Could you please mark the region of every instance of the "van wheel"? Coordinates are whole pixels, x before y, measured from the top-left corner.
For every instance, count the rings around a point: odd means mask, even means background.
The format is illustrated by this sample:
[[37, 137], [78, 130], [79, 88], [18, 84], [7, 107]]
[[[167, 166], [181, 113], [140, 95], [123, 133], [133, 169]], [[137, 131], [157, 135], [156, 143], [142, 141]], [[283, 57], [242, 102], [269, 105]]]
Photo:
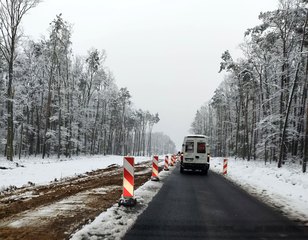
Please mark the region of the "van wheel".
[[181, 165], [180, 168], [180, 173], [184, 173], [184, 169]]

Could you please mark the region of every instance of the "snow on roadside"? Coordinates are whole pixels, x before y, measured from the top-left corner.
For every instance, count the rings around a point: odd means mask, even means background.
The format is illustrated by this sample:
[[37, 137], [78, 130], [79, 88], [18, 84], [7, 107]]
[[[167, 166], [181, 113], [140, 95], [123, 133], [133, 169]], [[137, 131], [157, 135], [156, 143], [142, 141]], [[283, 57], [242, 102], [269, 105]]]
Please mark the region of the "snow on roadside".
[[160, 182], [149, 181], [140, 187], [135, 191], [135, 197], [137, 201], [137, 205], [134, 207], [119, 207], [118, 204], [115, 204], [105, 212], [101, 213], [93, 222], [88, 224], [71, 236], [70, 240], [80, 240], [85, 239], [90, 240], [103, 239], [108, 240], [121, 239], [125, 234], [127, 230], [131, 228], [134, 223], [139, 215], [146, 209], [149, 203], [163, 185], [166, 179], [171, 173], [174, 167], [170, 167], [171, 171], [161, 171], [159, 174]]
[[[226, 178], [240, 186], [253, 195], [257, 196], [270, 205], [277, 207], [292, 219], [302, 221], [308, 223], [308, 173], [302, 173], [300, 166], [294, 164], [288, 163], [281, 168], [277, 168], [276, 163], [271, 164], [267, 163], [266, 165], [261, 161], [248, 161], [231, 158], [228, 158], [228, 172]], [[223, 158], [213, 158], [211, 161], [211, 170], [212, 170], [218, 173], [222, 173], [223, 163]]]
[[[25, 158], [20, 160], [16, 160], [13, 162], [8, 161], [3, 158], [0, 158], [0, 192], [10, 187], [20, 187], [31, 184], [39, 185], [46, 184], [52, 181], [74, 176], [95, 170], [105, 168], [113, 164], [123, 165], [123, 156], [105, 156], [99, 155], [97, 156], [81, 156], [73, 157], [69, 159], [65, 158], [60, 159], [54, 158], [49, 158], [43, 159], [36, 157]], [[135, 163], [137, 163], [150, 160], [150, 157], [135, 157]]]
[[[243, 160], [228, 158], [228, 173], [226, 178], [238, 185], [257, 197], [271, 205], [279, 208], [290, 217], [297, 220], [298, 219], [308, 224], [308, 174], [303, 174], [299, 166], [288, 163], [278, 170], [276, 164], [270, 164], [264, 165], [263, 161], [252, 161], [248, 162]], [[68, 159], [52, 159], [29, 158], [17, 161], [18, 167], [13, 163], [0, 158], [0, 192], [10, 186], [20, 187], [32, 183], [39, 185], [45, 184], [52, 181], [74, 176], [95, 170], [105, 168], [112, 164], [123, 165], [123, 156], [81, 156]], [[159, 190], [162, 186], [166, 178], [172, 171], [166, 172], [162, 171], [160, 174], [161, 182], [153, 182], [149, 181], [135, 191], [135, 196], [138, 202], [136, 208], [128, 208], [120, 207], [116, 204], [100, 215], [91, 223], [72, 236], [72, 239], [119, 239], [132, 226], [138, 215], [143, 212], [153, 197]], [[222, 172], [223, 158], [212, 158], [211, 163], [211, 170], [220, 173]], [[150, 157], [136, 157], [134, 162], [138, 163], [150, 160]], [[164, 164], [163, 157], [160, 160], [160, 166]]]

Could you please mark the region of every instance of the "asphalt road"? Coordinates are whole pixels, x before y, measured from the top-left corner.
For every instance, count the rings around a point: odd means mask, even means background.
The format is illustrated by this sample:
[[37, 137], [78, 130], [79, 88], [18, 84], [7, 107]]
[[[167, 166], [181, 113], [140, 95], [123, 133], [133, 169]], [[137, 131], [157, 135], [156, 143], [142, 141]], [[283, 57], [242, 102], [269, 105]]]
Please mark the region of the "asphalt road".
[[267, 206], [228, 181], [223, 177], [210, 171], [208, 176], [190, 173], [180, 174], [178, 166], [167, 179], [165, 183], [159, 192], [153, 199], [146, 210], [138, 218], [134, 226], [127, 233], [124, 238], [125, 240], [136, 239], [144, 240], [149, 239], [207, 239], [212, 240], [217, 239], [222, 240], [235, 239], [237, 240], [241, 239], [245, 240], [256, 239], [265, 240], [282, 239], [291, 240], [308, 239], [308, 229], [297, 224], [289, 220], [277, 211]]

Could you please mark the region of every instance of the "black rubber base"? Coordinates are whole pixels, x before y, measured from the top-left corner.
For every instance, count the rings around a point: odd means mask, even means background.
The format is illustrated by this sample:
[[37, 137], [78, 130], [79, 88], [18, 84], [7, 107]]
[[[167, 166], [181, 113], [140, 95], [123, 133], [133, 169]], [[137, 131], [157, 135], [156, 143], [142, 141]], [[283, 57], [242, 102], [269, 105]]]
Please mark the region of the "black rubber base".
[[129, 199], [121, 198], [118, 203], [118, 206], [132, 207], [136, 205], [137, 204], [137, 200], [133, 198], [127, 198]]
[[157, 177], [151, 177], [151, 180], [154, 181], [159, 181], [161, 180]]

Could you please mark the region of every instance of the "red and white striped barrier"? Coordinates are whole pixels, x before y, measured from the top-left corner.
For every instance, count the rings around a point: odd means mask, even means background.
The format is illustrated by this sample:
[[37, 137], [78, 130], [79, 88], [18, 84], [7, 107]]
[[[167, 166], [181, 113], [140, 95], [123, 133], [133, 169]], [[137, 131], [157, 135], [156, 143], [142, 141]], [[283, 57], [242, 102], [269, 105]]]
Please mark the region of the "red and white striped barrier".
[[154, 181], [159, 181], [158, 172], [158, 156], [153, 156], [152, 172], [151, 180]]
[[164, 171], [169, 171], [169, 158], [166, 154], [165, 158]]
[[171, 160], [174, 166], [176, 164], [176, 160], [177, 160], [175, 155], [172, 155], [171, 158]]
[[174, 160], [172, 155], [170, 161], [170, 166], [174, 166]]
[[226, 175], [227, 174], [227, 170], [228, 160], [226, 159], [224, 159], [223, 166], [223, 175]]
[[132, 198], [134, 197], [134, 157], [124, 157], [123, 164], [123, 192], [122, 197], [119, 202], [119, 207], [120, 205], [127, 206], [134, 206], [136, 203], [136, 199]]

